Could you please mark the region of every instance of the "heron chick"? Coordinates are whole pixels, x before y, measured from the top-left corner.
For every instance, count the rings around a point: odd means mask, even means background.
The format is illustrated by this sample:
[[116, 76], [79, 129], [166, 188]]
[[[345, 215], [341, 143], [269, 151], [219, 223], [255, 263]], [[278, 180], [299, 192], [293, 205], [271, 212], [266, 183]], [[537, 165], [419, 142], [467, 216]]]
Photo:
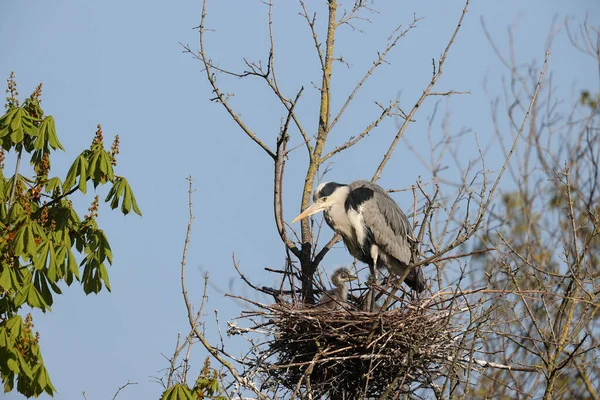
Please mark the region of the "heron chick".
[[348, 290], [346, 283], [358, 279], [357, 275], [353, 275], [347, 268], [342, 267], [335, 270], [331, 277], [331, 281], [335, 288], [324, 292], [319, 305], [328, 308], [337, 308], [346, 303], [347, 302]]
[[[341, 184], [333, 182], [326, 182], [319, 185], [313, 196], [314, 203], [291, 222], [295, 222], [322, 211], [326, 222], [336, 233], [340, 234], [351, 255], [370, 266], [371, 272], [377, 283], [377, 268], [385, 267], [394, 275], [404, 275], [411, 261], [413, 246], [416, 242], [412, 235], [412, 228], [406, 216], [385, 190], [378, 185], [368, 181], [360, 180], [347, 184]], [[425, 289], [425, 281], [421, 268], [415, 268], [410, 270], [404, 281], [410, 287], [419, 293]]]

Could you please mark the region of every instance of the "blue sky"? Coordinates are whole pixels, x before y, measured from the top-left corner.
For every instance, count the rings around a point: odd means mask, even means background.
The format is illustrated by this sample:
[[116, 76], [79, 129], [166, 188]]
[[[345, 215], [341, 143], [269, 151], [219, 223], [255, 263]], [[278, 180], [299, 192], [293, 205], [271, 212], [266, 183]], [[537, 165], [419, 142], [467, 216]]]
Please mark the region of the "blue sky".
[[[195, 179], [195, 223], [188, 258], [188, 289], [194, 303], [200, 304], [203, 270], [210, 273], [211, 286], [206, 319], [209, 338], [216, 339], [213, 309], [218, 309], [221, 323], [240, 313], [241, 305], [223, 296], [225, 292], [254, 296], [238, 279], [230, 261], [234, 251], [243, 271], [259, 284], [270, 285], [278, 278], [264, 273], [263, 267], [279, 268], [285, 259], [272, 216], [272, 162], [235, 125], [220, 106], [207, 100], [212, 96], [199, 62], [182, 53], [181, 42], [197, 48], [201, 1], [158, 2], [150, 1], [8, 1], [0, 3], [0, 76], [4, 79], [15, 70], [22, 99], [40, 82], [44, 82], [43, 108], [56, 119], [58, 135], [66, 149], [53, 160], [53, 172], [63, 176], [76, 155], [91, 142], [97, 124], [101, 122], [106, 138], [120, 134], [121, 148], [117, 173], [127, 176], [145, 216], [123, 216], [102, 206], [99, 222], [107, 233], [114, 252], [114, 264], [110, 270], [113, 293], [85, 296], [76, 284], [56, 299], [51, 314], [34, 314], [45, 360], [60, 399], [81, 399], [83, 390], [89, 400], [111, 398], [118, 386], [130, 381], [139, 383], [123, 391], [119, 398], [158, 398], [163, 388], [150, 381], [169, 365], [162, 355], [172, 353], [178, 332], [186, 333], [188, 328], [179, 285], [179, 265], [187, 221], [187, 175]], [[555, 17], [561, 28], [555, 40], [549, 65], [558, 94], [570, 100], [582, 88], [598, 89], [598, 72], [593, 63], [570, 46], [561, 21], [568, 15], [580, 23], [588, 12], [592, 25], [600, 23], [600, 7], [595, 0], [560, 1], [556, 0], [505, 1], [473, 0], [436, 90], [471, 91], [439, 104], [452, 112], [450, 130], [472, 129], [485, 144], [492, 138], [489, 103], [482, 87], [485, 78], [493, 96], [501, 95], [500, 77], [506, 73], [486, 41], [479, 18], [483, 18], [502, 52], [508, 51], [507, 27], [516, 22], [515, 47], [518, 63], [543, 60], [545, 40]], [[377, 54], [396, 25], [408, 26], [413, 16], [424, 17], [391, 54], [390, 61], [364, 87], [330, 137], [329, 149], [362, 131], [380, 111], [373, 101], [389, 102], [399, 96], [405, 108], [409, 108], [424, 88], [431, 73], [431, 58], [439, 58], [461, 13], [463, 2], [454, 0], [376, 2], [379, 14], [370, 15], [371, 23], [358, 23], [364, 34], [343, 27], [336, 38], [336, 53], [351, 65], [335, 64], [332, 107], [336, 111]], [[275, 1], [274, 15], [278, 76], [284, 90], [291, 98], [302, 85], [306, 89], [297, 110], [309, 133], [316, 130], [319, 92], [311, 84], [320, 82], [317, 60], [309, 32], [297, 2]], [[230, 1], [209, 1], [207, 26], [216, 30], [206, 35], [207, 52], [221, 67], [243, 71], [243, 58], [267, 60], [268, 46], [266, 7], [258, 0]], [[235, 93], [231, 103], [263, 140], [274, 147], [283, 109], [258, 79], [219, 78], [225, 92]], [[337, 158], [328, 179], [342, 182], [371, 177], [395, 132], [396, 121], [387, 120], [357, 147]], [[401, 144], [379, 182], [386, 187], [404, 188], [428, 173]], [[285, 184], [285, 217], [288, 222], [297, 214], [307, 157], [301, 148], [290, 155]], [[405, 135], [418, 149], [427, 150], [427, 120], [436, 99], [429, 100]], [[324, 262], [325, 270], [352, 260], [339, 245]], [[326, 9], [322, 2], [307, 2], [310, 10], [318, 12], [321, 39]], [[197, 344], [192, 359], [192, 376], [201, 368], [205, 353]], [[464, 159], [477, 157], [471, 139], [464, 142]], [[497, 169], [501, 161], [492, 151], [488, 168]], [[75, 197], [76, 206], [86, 210], [89, 201]], [[397, 195], [398, 204], [407, 208], [410, 199]], [[233, 340], [230, 348], [241, 351], [241, 343]], [[296, 135], [289, 147], [302, 142]], [[22, 398], [11, 393], [6, 398]]]

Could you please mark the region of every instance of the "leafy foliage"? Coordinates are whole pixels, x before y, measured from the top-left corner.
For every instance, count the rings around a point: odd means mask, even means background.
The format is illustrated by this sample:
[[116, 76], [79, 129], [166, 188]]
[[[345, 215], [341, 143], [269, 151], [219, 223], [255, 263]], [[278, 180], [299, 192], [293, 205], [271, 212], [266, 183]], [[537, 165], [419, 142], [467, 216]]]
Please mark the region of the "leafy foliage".
[[0, 358], [4, 361], [0, 362], [0, 374], [4, 383], [5, 392], [13, 390], [16, 375], [18, 378], [17, 390], [28, 397], [35, 396], [44, 392], [52, 395], [55, 389], [50, 381], [48, 373], [43, 364], [38, 342], [39, 334], [34, 335], [32, 330], [33, 326], [31, 314], [27, 314], [25, 323], [19, 315], [13, 316], [0, 326]]
[[204, 366], [197, 379], [193, 388], [190, 388], [185, 382], [177, 383], [166, 390], [161, 396], [161, 400], [200, 400], [204, 399], [221, 400], [228, 399], [223, 395], [219, 393], [223, 393], [220, 387], [219, 382], [220, 375], [216, 369], [211, 369], [210, 364], [210, 358], [207, 357], [205, 361]]
[[[47, 312], [53, 304], [53, 295], [62, 293], [59, 285], [63, 281], [68, 287], [75, 281], [81, 282], [85, 294], [98, 293], [105, 287], [110, 291], [107, 263], [112, 265], [112, 251], [105, 233], [97, 224], [99, 197], [95, 196], [88, 213], [81, 218], [73, 208], [69, 196], [78, 191], [86, 194], [88, 181], [95, 188], [99, 185], [111, 184], [107, 201], [114, 210], [121, 203], [121, 211], [127, 215], [131, 210], [142, 215], [127, 179], [114, 174], [119, 144], [118, 135], [109, 150], [105, 150], [102, 130], [99, 124], [90, 148], [85, 150], [76, 158], [64, 179], [49, 176], [51, 165], [51, 154], [58, 149], [65, 150], [57, 137], [53, 116], [45, 116], [41, 106], [41, 84], [20, 106], [13, 73], [8, 81], [6, 113], [0, 117], [0, 237], [0, 372], [5, 392], [13, 390], [17, 381], [16, 390], [28, 397], [46, 393], [53, 396], [55, 389], [44, 366], [38, 343], [39, 334], [32, 334], [33, 322], [30, 314], [23, 320], [19, 313], [24, 305]], [[14, 175], [6, 178], [4, 164], [6, 152], [16, 152]], [[28, 155], [35, 176], [28, 178], [19, 173], [22, 161]], [[77, 253], [83, 257], [78, 263]]]

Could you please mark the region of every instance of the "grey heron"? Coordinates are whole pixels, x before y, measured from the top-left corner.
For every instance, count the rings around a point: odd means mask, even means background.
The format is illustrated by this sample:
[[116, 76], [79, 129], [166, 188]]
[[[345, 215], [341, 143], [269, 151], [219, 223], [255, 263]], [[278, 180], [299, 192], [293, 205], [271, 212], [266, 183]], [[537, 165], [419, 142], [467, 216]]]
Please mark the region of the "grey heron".
[[334, 308], [338, 308], [347, 302], [348, 290], [346, 283], [357, 279], [359, 278], [354, 275], [346, 268], [342, 267], [335, 270], [331, 277], [331, 281], [335, 288], [331, 290], [325, 291], [318, 306], [316, 307]]
[[[314, 203], [292, 221], [296, 222], [311, 215], [323, 211], [325, 220], [330, 227], [341, 236], [351, 255], [369, 265], [373, 277], [377, 280], [377, 268], [386, 267], [393, 275], [403, 275], [411, 260], [413, 244], [417, 242], [412, 236], [412, 229], [407, 217], [385, 190], [378, 185], [368, 181], [360, 180], [347, 184], [341, 184], [333, 182], [326, 182], [319, 185], [313, 196]], [[409, 272], [404, 281], [409, 287], [418, 292], [425, 290], [424, 276], [420, 268], [414, 268]]]

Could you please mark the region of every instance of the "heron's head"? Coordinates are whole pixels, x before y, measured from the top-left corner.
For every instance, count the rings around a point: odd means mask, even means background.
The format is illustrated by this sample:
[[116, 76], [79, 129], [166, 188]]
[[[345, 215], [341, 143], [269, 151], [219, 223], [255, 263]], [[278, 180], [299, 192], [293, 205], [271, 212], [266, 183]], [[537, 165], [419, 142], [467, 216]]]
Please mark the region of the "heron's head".
[[357, 276], [352, 274], [347, 268], [342, 267], [335, 270], [331, 277], [331, 280], [334, 285], [339, 286], [344, 284], [344, 283], [356, 280], [358, 278]]
[[347, 185], [341, 184], [334, 182], [324, 182], [319, 185], [313, 195], [313, 204], [305, 210], [291, 222], [294, 223], [309, 216], [328, 209], [335, 204], [343, 204], [348, 194]]

